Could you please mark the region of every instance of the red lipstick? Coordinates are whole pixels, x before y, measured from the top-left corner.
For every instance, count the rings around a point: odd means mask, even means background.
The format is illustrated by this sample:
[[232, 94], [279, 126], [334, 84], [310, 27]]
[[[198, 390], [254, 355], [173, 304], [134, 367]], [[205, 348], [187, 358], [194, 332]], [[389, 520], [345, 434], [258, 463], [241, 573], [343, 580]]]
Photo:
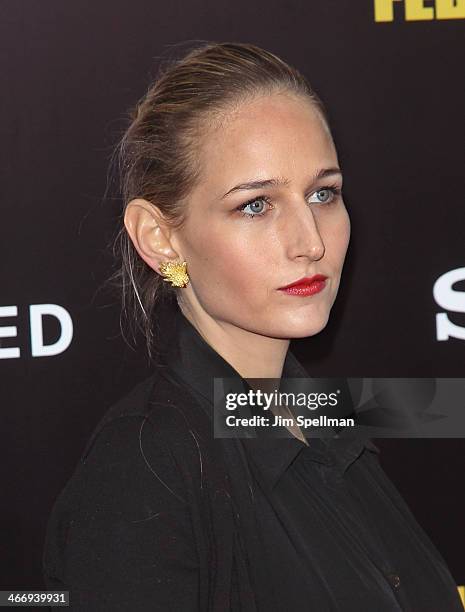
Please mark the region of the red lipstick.
[[279, 290], [292, 295], [309, 296], [319, 292], [325, 287], [327, 277], [320, 274], [318, 274], [311, 277], [304, 277], [286, 286], [279, 289]]

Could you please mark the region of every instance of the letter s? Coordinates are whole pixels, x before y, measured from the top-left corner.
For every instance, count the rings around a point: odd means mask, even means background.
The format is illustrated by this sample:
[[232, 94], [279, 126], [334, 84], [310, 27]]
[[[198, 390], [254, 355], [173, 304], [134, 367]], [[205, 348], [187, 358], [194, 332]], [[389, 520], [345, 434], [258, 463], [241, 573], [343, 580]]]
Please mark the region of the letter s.
[[[433, 287], [433, 296], [437, 304], [448, 311], [465, 313], [465, 291], [457, 291], [452, 288], [453, 284], [460, 281], [465, 280], [465, 267], [446, 272], [436, 280]], [[446, 313], [436, 313], [436, 339], [440, 341], [447, 340], [452, 337], [465, 340], [465, 328], [455, 324], [450, 321]]]

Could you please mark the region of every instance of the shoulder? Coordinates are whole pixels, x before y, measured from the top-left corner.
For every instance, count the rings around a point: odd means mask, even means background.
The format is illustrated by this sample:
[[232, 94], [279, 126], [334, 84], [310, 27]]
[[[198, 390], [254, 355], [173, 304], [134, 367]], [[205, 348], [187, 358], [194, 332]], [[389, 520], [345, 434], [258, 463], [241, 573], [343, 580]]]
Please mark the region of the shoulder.
[[[146, 537], [146, 530], [153, 530], [155, 524], [151, 519], [156, 517], [159, 528], [167, 529], [167, 521], [175, 521], [179, 531], [188, 529], [191, 514], [199, 503], [195, 491], [200, 470], [197, 445], [176, 409], [163, 403], [151, 402], [153, 387], [158, 384], [159, 376], [152, 376], [137, 385], [109, 409], [95, 428], [74, 471], [56, 499], [48, 521], [44, 559], [45, 571], [56, 571], [63, 556], [77, 558], [84, 555], [94, 546], [111, 549], [116, 540], [123, 540], [129, 545]], [[177, 402], [177, 394], [172, 394], [172, 401]], [[160, 386], [166, 384], [160, 379]]]
[[[177, 389], [175, 383], [156, 373], [139, 383], [107, 410], [94, 429], [74, 470], [55, 502], [53, 514], [69, 519], [77, 514], [88, 515], [100, 509], [111, 512], [115, 511], [137, 519], [144, 507], [152, 507], [154, 498], [166, 507], [177, 508], [186, 507], [197, 501], [193, 497], [201, 469], [201, 459], [204, 454], [202, 435], [196, 431], [196, 419], [201, 422], [201, 414], [187, 418], [193, 401], [185, 390]], [[200, 432], [206, 427], [200, 422], [199, 428]]]
[[210, 488], [206, 484], [218, 488], [226, 476], [218, 440], [213, 439], [212, 424], [189, 391], [177, 382], [157, 373], [137, 385], [107, 411], [94, 430], [74, 471], [56, 499], [50, 520], [50, 530], [65, 533], [72, 524], [95, 524], [98, 517], [106, 521], [111, 517], [126, 522], [145, 520], [157, 508], [169, 512], [197, 515]]
[[122, 516], [128, 521], [145, 519], [146, 508], [162, 505], [166, 509], [186, 508], [188, 504], [188, 494], [182, 476], [181, 460], [173, 453], [171, 412], [166, 412], [164, 422], [147, 404], [142, 393], [146, 388], [146, 380], [110, 408], [95, 428], [73, 472], [56, 500], [53, 514], [66, 521], [93, 519], [102, 513]]
[[[185, 448], [196, 448], [195, 442], [188, 439], [188, 433], [176, 411], [166, 406], [151, 405], [152, 389], [158, 377], [151, 377], [140, 383], [109, 409], [95, 429], [72, 475], [56, 500], [47, 524], [42, 560], [43, 574], [48, 588], [68, 588], [72, 593], [77, 610], [119, 610], [120, 601], [127, 601], [125, 609], [148, 609], [153, 601], [162, 603], [184, 598], [195, 600], [198, 561], [193, 523], [194, 517], [201, 515], [196, 488], [195, 473], [201, 471], [194, 461], [187, 461]], [[185, 440], [183, 449], [175, 443], [176, 439]]]
[[[94, 459], [103, 451], [107, 453], [116, 445], [121, 451], [126, 450], [126, 458], [133, 457], [137, 446], [164, 449], [170, 446], [174, 449], [188, 451], [190, 446], [195, 447], [193, 430], [205, 432], [208, 424], [194, 397], [166, 371], [157, 371], [140, 382], [110, 407], [97, 424], [86, 444], [79, 463], [86, 463]], [[116, 444], [111, 443], [112, 438]]]

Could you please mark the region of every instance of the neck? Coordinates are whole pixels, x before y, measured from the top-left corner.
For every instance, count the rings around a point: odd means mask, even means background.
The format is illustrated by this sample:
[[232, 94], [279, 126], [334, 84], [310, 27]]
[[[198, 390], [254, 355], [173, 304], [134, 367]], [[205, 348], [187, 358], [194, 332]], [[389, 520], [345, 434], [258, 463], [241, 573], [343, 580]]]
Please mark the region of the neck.
[[281, 378], [285, 359], [290, 343], [290, 339], [274, 338], [255, 333], [228, 323], [217, 321], [207, 316], [194, 316], [189, 312], [182, 310], [183, 314], [197, 330], [204, 340], [244, 378]]

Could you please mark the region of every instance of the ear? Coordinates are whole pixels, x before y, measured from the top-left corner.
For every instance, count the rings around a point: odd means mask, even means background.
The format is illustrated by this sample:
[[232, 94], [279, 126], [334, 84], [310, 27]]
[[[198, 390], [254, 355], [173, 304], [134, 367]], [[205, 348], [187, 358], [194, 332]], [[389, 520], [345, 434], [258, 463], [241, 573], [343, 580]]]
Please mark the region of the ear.
[[163, 216], [159, 209], [154, 205], [146, 200], [137, 198], [130, 201], [127, 205], [124, 216], [124, 224], [135, 248], [142, 259], [154, 270], [159, 273], [159, 265], [163, 262], [172, 259], [179, 259], [180, 255], [175, 250], [170, 240], [170, 232], [167, 224], [163, 222]]

